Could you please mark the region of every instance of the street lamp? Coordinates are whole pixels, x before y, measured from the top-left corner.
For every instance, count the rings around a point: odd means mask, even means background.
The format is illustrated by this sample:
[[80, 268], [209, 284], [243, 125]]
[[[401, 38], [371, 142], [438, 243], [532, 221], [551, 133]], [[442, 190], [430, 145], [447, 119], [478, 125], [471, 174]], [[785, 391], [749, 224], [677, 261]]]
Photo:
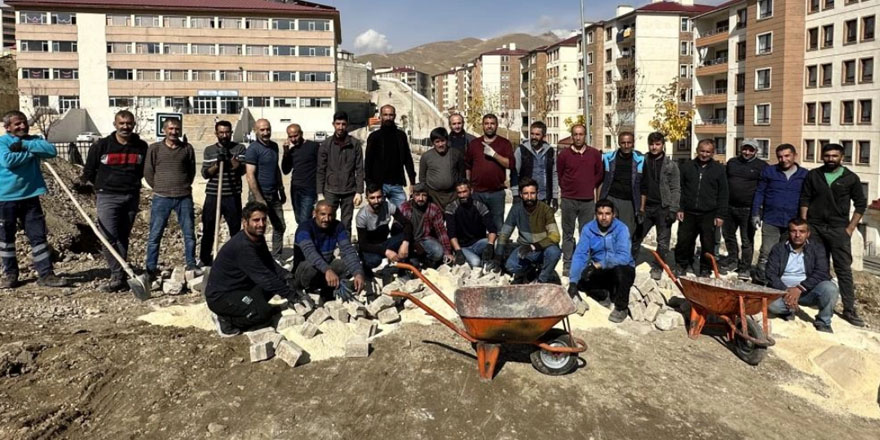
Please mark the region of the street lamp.
[[[582, 77], [582, 102], [585, 128], [588, 123], [588, 104], [587, 75], [587, 67], [586, 46], [587, 42], [586, 37], [584, 17], [584, 1], [580, 0], [580, 26], [581, 37]], [[592, 135], [592, 130], [586, 129], [587, 137], [587, 144], [593, 144]]]

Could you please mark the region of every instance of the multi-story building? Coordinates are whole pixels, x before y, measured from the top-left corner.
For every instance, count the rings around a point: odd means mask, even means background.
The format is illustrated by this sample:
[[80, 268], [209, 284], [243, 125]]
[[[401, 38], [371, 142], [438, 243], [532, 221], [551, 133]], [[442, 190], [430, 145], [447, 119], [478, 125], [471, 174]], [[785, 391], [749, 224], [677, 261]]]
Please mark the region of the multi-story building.
[[579, 112], [578, 107], [579, 92], [577, 87], [579, 75], [578, 68], [577, 43], [582, 37], [578, 34], [548, 46], [546, 50], [547, 58], [546, 70], [548, 110], [545, 122], [548, 126], [547, 141], [554, 145], [567, 136], [566, 120], [571, 121], [576, 118]]
[[449, 70], [432, 76], [432, 100], [439, 111], [448, 113], [456, 108], [456, 93], [458, 89], [457, 82], [458, 77], [454, 68]]
[[13, 9], [6, 5], [0, 5], [0, 26], [3, 29], [0, 29], [0, 53], [10, 50], [14, 50], [16, 46], [15, 39], [15, 14]]
[[521, 84], [521, 96], [522, 138], [528, 138], [530, 123], [537, 121], [546, 121], [549, 107], [547, 89], [549, 82], [547, 78], [547, 46], [541, 46], [532, 50], [520, 58]]
[[520, 109], [521, 105], [520, 72], [520, 58], [529, 52], [517, 48], [513, 42], [500, 48], [480, 54], [474, 61], [473, 76], [472, 96], [480, 96], [483, 101], [483, 107], [485, 111], [492, 112], [499, 117], [499, 126], [509, 130], [515, 130], [518, 134], [521, 124]]
[[356, 61], [353, 53], [341, 49], [337, 51], [337, 69], [338, 79], [337, 84], [338, 88], [368, 92], [373, 91], [373, 71], [370, 63], [360, 63]]
[[427, 98], [431, 96], [432, 81], [429, 75], [423, 72], [417, 70], [412, 66], [403, 66], [399, 67], [388, 67], [375, 69], [374, 77], [379, 78], [387, 78], [399, 80], [417, 91], [416, 92]]
[[586, 85], [587, 89], [586, 98], [587, 110], [585, 124], [587, 128], [587, 144], [600, 149], [606, 149], [604, 133], [605, 131], [604, 114], [604, 58], [605, 54], [604, 45], [604, 22], [586, 23], [584, 29], [586, 36], [586, 50], [582, 49], [583, 38], [577, 40], [578, 58], [578, 114], [584, 114], [584, 77], [583, 72], [584, 64], [583, 59], [586, 55]]
[[15, 8], [21, 107], [49, 106], [62, 113], [71, 108], [84, 108], [103, 133], [112, 131], [112, 114], [122, 108], [129, 108], [146, 119], [141, 128], [148, 135], [154, 113], [162, 111], [177, 111], [189, 114], [237, 116], [246, 106], [253, 116], [269, 119], [277, 136], [282, 136], [286, 123], [299, 122], [307, 134], [326, 129], [336, 105], [336, 47], [340, 42], [339, 13], [335, 8], [309, 3], [281, 3], [263, 0], [228, 0], [210, 3], [194, 0], [161, 1], [155, 0], [92, 0], [85, 2], [62, 0], [7, 0]]

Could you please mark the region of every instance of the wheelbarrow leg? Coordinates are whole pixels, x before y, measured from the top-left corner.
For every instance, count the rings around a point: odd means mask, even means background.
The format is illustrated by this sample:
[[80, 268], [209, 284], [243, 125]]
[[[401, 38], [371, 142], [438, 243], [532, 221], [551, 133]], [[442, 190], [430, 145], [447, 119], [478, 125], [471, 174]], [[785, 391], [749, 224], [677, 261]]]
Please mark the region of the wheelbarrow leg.
[[694, 304], [692, 304], [690, 315], [690, 320], [689, 325], [688, 334], [691, 339], [698, 339], [706, 323], [706, 318], [703, 312], [696, 310], [699, 308]]
[[500, 351], [500, 344], [494, 344], [482, 342], [477, 342], [477, 352], [478, 364], [480, 376], [483, 381], [488, 381], [492, 380], [494, 374], [497, 361]]

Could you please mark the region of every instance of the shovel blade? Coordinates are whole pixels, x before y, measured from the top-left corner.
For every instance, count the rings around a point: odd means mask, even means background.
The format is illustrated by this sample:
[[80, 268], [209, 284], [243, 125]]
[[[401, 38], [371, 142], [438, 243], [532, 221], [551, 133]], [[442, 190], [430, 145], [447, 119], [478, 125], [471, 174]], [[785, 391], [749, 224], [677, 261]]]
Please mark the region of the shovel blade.
[[128, 284], [131, 290], [136, 298], [141, 301], [145, 301], [151, 298], [150, 290], [149, 286], [139, 277], [133, 277], [128, 279]]

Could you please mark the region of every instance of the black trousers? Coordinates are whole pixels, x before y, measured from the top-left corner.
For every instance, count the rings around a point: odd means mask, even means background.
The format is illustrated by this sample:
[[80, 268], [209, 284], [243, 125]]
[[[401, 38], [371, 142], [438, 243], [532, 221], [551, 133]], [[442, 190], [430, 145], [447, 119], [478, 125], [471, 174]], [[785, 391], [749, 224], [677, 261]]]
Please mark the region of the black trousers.
[[[599, 269], [593, 272], [588, 279], [581, 278], [578, 284], [578, 289], [586, 292], [595, 298], [597, 295], [597, 291], [607, 291], [616, 309], [623, 310], [628, 308], [630, 291], [635, 279], [635, 267], [628, 266], [618, 266], [607, 269]], [[605, 298], [596, 298], [600, 300]]]
[[812, 233], [812, 237], [817, 237], [824, 246], [828, 257], [830, 257], [833, 268], [838, 280], [841, 301], [844, 307], [844, 311], [849, 311], [854, 310], [855, 305], [854, 284], [851, 266], [853, 260], [851, 250], [851, 237], [847, 234], [844, 226], [837, 227], [833, 226], [811, 223], [810, 226]]
[[[203, 233], [199, 258], [204, 265], [211, 265], [213, 260], [214, 230], [217, 222], [216, 213], [217, 195], [206, 195], [202, 213]], [[241, 216], [242, 210], [240, 193], [239, 195], [230, 195], [221, 197], [220, 202], [220, 212], [227, 224], [230, 236], [236, 234], [241, 229]]]
[[235, 291], [225, 293], [215, 300], [207, 299], [207, 305], [210, 310], [218, 315], [229, 319], [233, 326], [242, 330], [266, 324], [272, 319], [274, 308], [267, 302], [275, 295], [264, 291], [260, 286], [248, 291]]
[[[328, 285], [327, 285], [324, 273], [317, 269], [313, 264], [308, 261], [301, 261], [294, 270], [295, 285], [300, 288], [311, 291], [320, 289], [322, 295], [330, 294]], [[337, 258], [330, 262], [330, 268], [336, 273], [340, 280], [348, 279], [353, 274], [349, 274], [343, 261]]]
[[[751, 207], [730, 207], [722, 228], [722, 232], [728, 253], [728, 258], [732, 261], [737, 262], [740, 268], [750, 268], [753, 260], [754, 250], [754, 238], [756, 230], [754, 224], [752, 224], [750, 215]], [[738, 246], [736, 233], [739, 228], [741, 240], [741, 248]]]
[[[636, 228], [636, 234], [633, 240], [633, 259], [638, 261], [638, 254], [644, 239], [650, 231], [652, 227], [656, 230], [657, 251], [664, 260], [669, 262], [669, 250], [671, 234], [671, 227], [674, 222], [666, 222], [670, 215], [669, 209], [664, 209], [661, 205], [646, 205], [645, 221]], [[659, 267], [659, 264], [650, 258], [651, 264]]]
[[692, 264], [694, 255], [696, 238], [699, 234], [701, 247], [700, 264], [700, 270], [711, 270], [711, 264], [709, 260], [702, 255], [706, 252], [714, 254], [715, 242], [715, 228], [714, 221], [716, 217], [716, 212], [710, 212], [708, 213], [685, 213], [684, 220], [679, 224], [678, 233], [678, 239], [675, 251], [676, 263], [681, 267], [688, 267]]

